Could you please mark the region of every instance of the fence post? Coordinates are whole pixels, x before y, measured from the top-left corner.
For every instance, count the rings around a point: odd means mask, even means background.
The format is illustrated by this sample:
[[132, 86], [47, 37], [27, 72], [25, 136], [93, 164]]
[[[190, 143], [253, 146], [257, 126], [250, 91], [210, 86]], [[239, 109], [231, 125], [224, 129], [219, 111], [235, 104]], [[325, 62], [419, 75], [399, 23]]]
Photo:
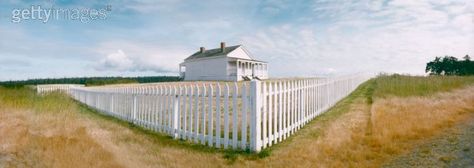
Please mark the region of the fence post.
[[137, 116], [137, 97], [135, 89], [132, 92], [133, 97], [132, 114], [132, 122], [135, 124], [137, 124], [137, 120], [136, 122]]
[[250, 149], [253, 151], [258, 152], [260, 151], [262, 146], [261, 137], [261, 110], [262, 106], [261, 89], [261, 82], [257, 80], [252, 80], [250, 83], [250, 94], [251, 116], [251, 126]]
[[174, 99], [173, 103], [172, 120], [172, 128], [171, 132], [174, 139], [178, 139], [179, 138], [178, 129], [178, 122], [179, 104], [179, 98], [177, 94], [174, 95]]
[[109, 112], [112, 114], [114, 114], [114, 93], [110, 93], [110, 99]]

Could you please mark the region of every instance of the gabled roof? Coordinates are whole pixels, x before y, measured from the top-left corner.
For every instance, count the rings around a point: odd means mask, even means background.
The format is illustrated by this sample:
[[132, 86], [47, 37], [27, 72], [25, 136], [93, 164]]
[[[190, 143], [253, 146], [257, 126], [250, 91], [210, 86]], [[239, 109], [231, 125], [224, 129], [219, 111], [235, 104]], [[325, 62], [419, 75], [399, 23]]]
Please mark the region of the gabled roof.
[[186, 57], [185, 61], [187, 60], [203, 58], [214, 57], [219, 56], [226, 55], [233, 51], [241, 46], [242, 45], [235, 45], [237, 46], [233, 46], [225, 47], [224, 53], [223, 51], [222, 53], [221, 48], [217, 48], [208, 50], [205, 50], [204, 53], [202, 53], [199, 51], [198, 51], [187, 58]]

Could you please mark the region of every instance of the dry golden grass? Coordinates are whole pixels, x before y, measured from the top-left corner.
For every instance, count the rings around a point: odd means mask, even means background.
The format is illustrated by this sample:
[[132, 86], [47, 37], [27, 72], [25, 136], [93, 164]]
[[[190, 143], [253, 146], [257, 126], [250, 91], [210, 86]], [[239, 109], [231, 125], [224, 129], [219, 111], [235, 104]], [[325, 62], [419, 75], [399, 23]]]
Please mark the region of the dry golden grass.
[[[33, 92], [22, 90], [12, 90], [0, 88], [0, 136], [0, 167], [181, 167], [185, 165], [195, 165], [201, 167], [210, 167], [219, 159], [223, 165], [225, 161], [220, 155], [212, 153], [195, 150], [165, 136], [147, 134], [143, 130], [132, 127], [125, 123], [93, 113], [69, 99], [65, 99], [64, 95], [55, 94], [44, 97], [37, 97]], [[6, 94], [15, 98], [6, 98]], [[203, 161], [196, 164], [196, 160]]]
[[[474, 86], [449, 93], [438, 94], [432, 97], [389, 98], [376, 100], [371, 108], [363, 99], [359, 98], [354, 101], [350, 108], [350, 112], [343, 115], [332, 122], [328, 123], [327, 127], [323, 129], [323, 133], [321, 137], [317, 138], [312, 138], [307, 135], [296, 136], [294, 140], [298, 142], [290, 144], [291, 148], [275, 151], [271, 157], [282, 158], [277, 162], [281, 163], [281, 167], [285, 167], [289, 165], [298, 165], [298, 167], [314, 166], [321, 167], [379, 167], [386, 161], [399, 154], [406, 152], [425, 139], [429, 138], [442, 132], [444, 128], [450, 127], [474, 114]], [[312, 124], [306, 131], [314, 132], [317, 127]]]
[[74, 167], [89, 167], [93, 166], [100, 167], [121, 167], [114, 160], [112, 153], [108, 152], [87, 133], [87, 125], [78, 122], [73, 114], [56, 116], [52, 114], [35, 115], [34, 112], [20, 109], [1, 108], [0, 113], [0, 134], [2, 137], [0, 140], [1, 147], [0, 152], [1, 161], [0, 166], [11, 167], [67, 167], [73, 165], [77, 165]]
[[[293, 165], [300, 167], [379, 167], [385, 162], [397, 155], [409, 151], [416, 145], [431, 137], [441, 134], [443, 130], [474, 116], [474, 86], [466, 88], [443, 93], [439, 93], [429, 97], [395, 97], [375, 99], [372, 106], [364, 97], [358, 96], [351, 102], [347, 113], [327, 123], [312, 123], [299, 134], [286, 146], [274, 150], [272, 155], [267, 159], [273, 161], [266, 164], [275, 167], [286, 167]], [[310, 136], [315, 132], [321, 132], [321, 136]]]
[[[263, 158], [250, 154], [217, 150], [174, 140], [166, 136], [151, 133], [114, 119], [93, 113], [69, 99], [64, 99], [64, 95], [52, 95], [44, 97], [35, 96], [32, 91], [0, 89], [0, 167], [169, 167], [377, 167], [394, 156], [408, 151], [424, 139], [439, 134], [443, 128], [452, 126], [474, 112], [474, 86], [426, 97], [388, 97], [367, 99], [374, 85], [370, 82], [361, 87], [353, 94], [339, 103], [331, 110], [313, 121], [287, 140], [271, 148], [269, 157]], [[7, 100], [6, 96], [16, 98]]]
[[453, 91], [453, 92], [437, 94], [431, 97], [387, 98], [376, 101], [372, 107], [372, 135], [369, 143], [374, 150], [389, 154], [394, 153], [401, 153], [412, 147], [412, 143], [407, 142], [423, 139], [441, 133], [443, 128], [448, 128], [459, 122], [467, 119], [474, 114], [474, 87], [467, 88]]

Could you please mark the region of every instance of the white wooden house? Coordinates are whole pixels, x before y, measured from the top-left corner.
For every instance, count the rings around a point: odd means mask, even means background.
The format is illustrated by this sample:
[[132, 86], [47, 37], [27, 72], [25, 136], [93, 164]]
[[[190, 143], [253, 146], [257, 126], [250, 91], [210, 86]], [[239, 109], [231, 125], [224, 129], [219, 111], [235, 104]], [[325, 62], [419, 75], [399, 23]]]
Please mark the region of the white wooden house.
[[232, 46], [226, 47], [224, 42], [222, 42], [220, 48], [218, 48], [207, 50], [203, 47], [198, 51], [185, 59], [179, 66], [180, 76], [188, 81], [207, 80], [239, 81], [253, 79], [268, 79], [268, 67], [266, 62], [253, 59], [248, 51], [241, 45]]

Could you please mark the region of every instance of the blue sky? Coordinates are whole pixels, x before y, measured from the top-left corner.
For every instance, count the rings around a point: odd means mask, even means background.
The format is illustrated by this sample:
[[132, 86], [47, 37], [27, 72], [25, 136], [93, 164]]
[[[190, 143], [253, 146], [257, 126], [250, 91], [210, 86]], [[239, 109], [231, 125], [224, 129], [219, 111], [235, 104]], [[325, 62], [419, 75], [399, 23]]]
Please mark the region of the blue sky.
[[[209, 1], [161, 0], [115, 1], [71, 1], [55, 0], [33, 1], [16, 1], [6, 0], [0, 2], [0, 80], [12, 80], [53, 77], [104, 76], [120, 76], [177, 75], [178, 65], [182, 60], [203, 46], [207, 48], [216, 48], [222, 40], [229, 45], [243, 44], [255, 58], [269, 62], [270, 77], [335, 75], [362, 71], [371, 72], [392, 72], [418, 74], [424, 74], [425, 63], [436, 56], [451, 55], [460, 58], [467, 54], [474, 55], [474, 6], [472, 1], [422, 0], [386, 0], [382, 1], [362, 0], [318, 0], [296, 1], [287, 0], [257, 1], [250, 0], [234, 1], [215, 0]], [[36, 19], [23, 20], [13, 23], [14, 10], [30, 10], [32, 6], [44, 9], [93, 10], [104, 10], [106, 18], [84, 21], [68, 19], [51, 19], [46, 22]]]

